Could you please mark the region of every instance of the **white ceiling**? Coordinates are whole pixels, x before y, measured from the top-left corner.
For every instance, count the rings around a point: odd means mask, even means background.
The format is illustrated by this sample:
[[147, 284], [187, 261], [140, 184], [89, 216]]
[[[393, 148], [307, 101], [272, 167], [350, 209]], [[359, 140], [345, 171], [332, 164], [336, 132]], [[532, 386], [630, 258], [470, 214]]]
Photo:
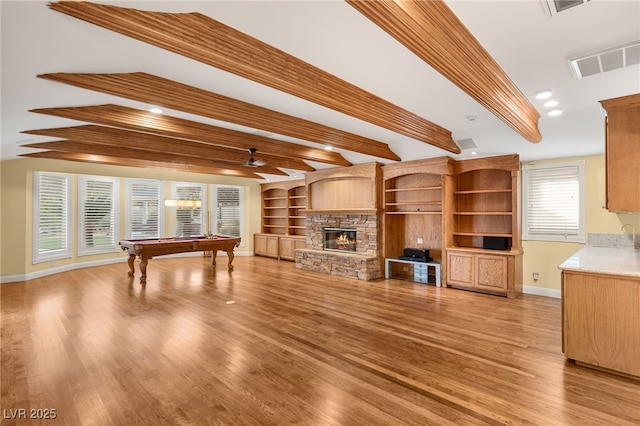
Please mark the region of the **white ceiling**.
[[[640, 40], [640, 0], [595, 0], [551, 17], [544, 13], [542, 0], [500, 1], [447, 1], [451, 8], [542, 115], [539, 125], [543, 140], [536, 144], [526, 141], [505, 124], [343, 1], [182, 1], [100, 2], [121, 6], [155, 11], [203, 13], [365, 89], [452, 131], [455, 140], [473, 138], [478, 156], [517, 153], [525, 161], [599, 154], [604, 153], [604, 128], [598, 100], [640, 92], [640, 65], [579, 79], [573, 78], [567, 63], [569, 57]], [[19, 145], [52, 139], [19, 133], [24, 130], [80, 125], [85, 123], [27, 112], [35, 108], [83, 106], [111, 103], [145, 109], [151, 106], [38, 78], [37, 74], [63, 72], [76, 73], [107, 73], [143, 71], [384, 142], [405, 161], [447, 155], [456, 158], [470, 158], [470, 149], [456, 156], [440, 149], [197, 62], [49, 9], [46, 1], [7, 1], [0, 2], [2, 55], [1, 82], [1, 160], [8, 160], [33, 150]], [[552, 89], [564, 112], [560, 117], [550, 118], [534, 94], [541, 89]], [[177, 111], [166, 111], [171, 115], [251, 132], [256, 130], [188, 115]], [[374, 161], [390, 161], [339, 150], [353, 164]], [[318, 145], [278, 135], [269, 135], [275, 138], [314, 146]], [[328, 165], [312, 163], [313, 167], [324, 168]], [[468, 121], [469, 114], [477, 117], [476, 121]]]

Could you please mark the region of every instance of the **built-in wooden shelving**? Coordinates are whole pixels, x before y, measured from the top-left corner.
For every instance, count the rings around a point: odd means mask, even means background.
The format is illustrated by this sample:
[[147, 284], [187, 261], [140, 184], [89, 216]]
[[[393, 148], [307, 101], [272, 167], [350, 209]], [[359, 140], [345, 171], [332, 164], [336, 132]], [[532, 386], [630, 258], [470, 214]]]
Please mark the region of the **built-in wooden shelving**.
[[306, 217], [307, 199], [306, 188], [304, 180], [296, 180], [271, 183], [262, 185], [262, 232], [254, 235], [254, 252], [259, 255], [293, 260], [295, 249], [306, 247]]

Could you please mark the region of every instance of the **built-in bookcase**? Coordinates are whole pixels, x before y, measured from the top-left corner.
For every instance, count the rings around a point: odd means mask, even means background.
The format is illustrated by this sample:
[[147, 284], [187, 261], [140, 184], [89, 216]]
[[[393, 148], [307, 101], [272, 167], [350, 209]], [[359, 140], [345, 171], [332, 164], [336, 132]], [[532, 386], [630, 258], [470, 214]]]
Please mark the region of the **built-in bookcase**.
[[447, 266], [446, 281], [449, 286], [515, 297], [522, 292], [522, 252], [520, 236], [519, 206], [520, 202], [520, 161], [517, 155], [501, 156], [460, 161], [456, 162], [455, 173], [453, 179], [453, 195], [452, 224], [446, 232], [450, 235], [447, 247]]
[[456, 176], [456, 189], [454, 193], [455, 204], [454, 217], [454, 245], [461, 247], [483, 247], [484, 237], [502, 237], [507, 238], [507, 246], [511, 247], [513, 243], [514, 209], [512, 179], [512, 173], [508, 170], [490, 170], [485, 169], [466, 172]]
[[292, 260], [296, 249], [306, 247], [306, 224], [307, 192], [304, 180], [296, 180], [270, 183], [262, 185], [262, 232], [254, 235], [254, 254]]
[[288, 225], [288, 199], [287, 190], [282, 188], [271, 188], [263, 190], [262, 195], [263, 212], [262, 219], [262, 232], [266, 234], [274, 234], [283, 235], [287, 233]]
[[444, 214], [447, 201], [447, 184], [449, 176], [452, 172], [452, 160], [446, 156], [438, 158], [386, 165], [382, 167], [384, 187], [383, 200], [384, 207], [383, 226], [383, 249], [385, 258], [397, 258], [402, 255], [405, 248], [416, 248], [429, 249], [431, 258], [442, 263], [445, 244], [445, 219]]
[[296, 185], [288, 190], [288, 234], [302, 236], [306, 235], [306, 216], [305, 211], [307, 207], [307, 200], [306, 187], [303, 182], [301, 185]]

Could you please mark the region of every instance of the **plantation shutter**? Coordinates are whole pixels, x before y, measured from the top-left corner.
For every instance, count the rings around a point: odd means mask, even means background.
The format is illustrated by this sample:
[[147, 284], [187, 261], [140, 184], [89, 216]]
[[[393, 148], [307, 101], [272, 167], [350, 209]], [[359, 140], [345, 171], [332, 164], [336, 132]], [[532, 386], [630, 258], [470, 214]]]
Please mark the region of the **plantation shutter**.
[[216, 186], [216, 211], [215, 215], [216, 225], [216, 232], [219, 234], [234, 236], [241, 236], [241, 228], [240, 224], [241, 220], [241, 192], [239, 187], [221, 186]]
[[117, 183], [114, 179], [88, 176], [80, 176], [79, 180], [80, 226], [78, 255], [108, 252], [117, 250], [116, 201]]
[[134, 181], [129, 183], [129, 201], [130, 205], [129, 224], [130, 229], [129, 234], [131, 239], [160, 238], [159, 216], [160, 210], [160, 183], [155, 181], [150, 181], [146, 182], [140, 181]]
[[526, 203], [525, 207], [526, 211], [524, 223], [524, 236], [534, 239], [537, 235], [566, 240], [579, 238], [582, 232], [581, 207], [583, 203], [581, 187], [581, 171], [579, 165], [564, 166], [533, 168], [526, 169], [524, 174], [525, 182]]
[[174, 185], [174, 198], [178, 200], [193, 200], [202, 202], [200, 207], [176, 207], [176, 236], [193, 236], [202, 235], [206, 232], [202, 228], [202, 206], [204, 206], [204, 185], [200, 184], [194, 184], [178, 183]]
[[69, 199], [70, 179], [69, 175], [35, 172], [34, 177], [34, 238], [32, 263], [36, 263], [71, 257]]

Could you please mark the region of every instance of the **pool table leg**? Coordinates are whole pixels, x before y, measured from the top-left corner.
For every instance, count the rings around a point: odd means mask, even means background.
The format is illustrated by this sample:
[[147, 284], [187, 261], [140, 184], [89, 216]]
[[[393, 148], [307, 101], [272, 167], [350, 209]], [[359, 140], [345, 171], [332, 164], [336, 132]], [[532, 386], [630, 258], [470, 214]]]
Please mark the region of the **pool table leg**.
[[[233, 249], [224, 251], [227, 253], [228, 259], [228, 270], [231, 271], [233, 270], [233, 266], [232, 264], [234, 257], [234, 253]], [[216, 267], [216, 262], [217, 250], [212, 250], [212, 265]]]
[[226, 251], [228, 258], [228, 270], [231, 271], [234, 269], [234, 268], [232, 264], [234, 257], [234, 253], [233, 248], [232, 250], [228, 250]]
[[134, 264], [134, 263], [136, 256], [135, 254], [131, 255], [130, 255], [127, 262], [129, 267], [128, 277], [129, 276], [134, 276], [135, 271]]
[[143, 257], [141, 257], [140, 268], [141, 271], [140, 284], [146, 284], [147, 273], [146, 271], [149, 258]]

